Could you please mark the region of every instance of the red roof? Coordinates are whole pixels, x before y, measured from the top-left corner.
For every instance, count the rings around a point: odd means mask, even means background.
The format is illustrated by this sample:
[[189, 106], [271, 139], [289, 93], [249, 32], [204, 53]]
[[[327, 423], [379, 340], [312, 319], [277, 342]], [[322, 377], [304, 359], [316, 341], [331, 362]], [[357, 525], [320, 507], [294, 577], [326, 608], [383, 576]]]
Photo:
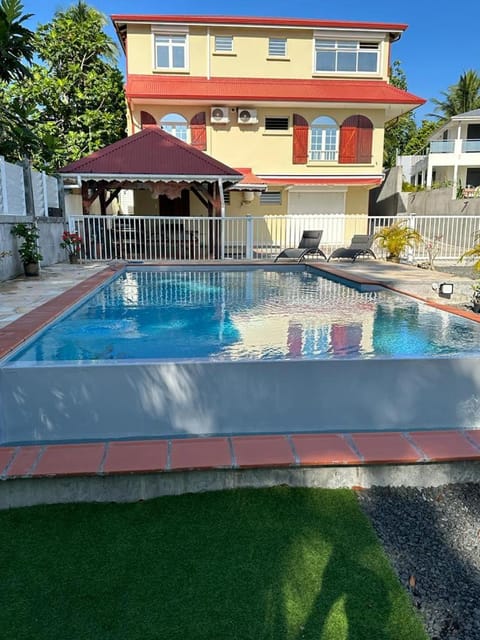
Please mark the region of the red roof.
[[229, 100], [244, 103], [255, 101], [308, 102], [329, 102], [421, 105], [425, 103], [424, 99], [402, 90], [384, 81], [378, 80], [299, 79], [243, 78], [218, 77], [209, 79], [203, 77], [138, 75], [130, 74], [127, 79], [126, 90], [127, 98], [183, 100], [208, 100], [214, 103]]
[[231, 177], [235, 183], [243, 174], [185, 143], [159, 128], [147, 128], [142, 131], [120, 140], [66, 166], [58, 171], [62, 174], [79, 174], [132, 176], [201, 177]]
[[229, 16], [187, 15], [157, 15], [153, 14], [145, 15], [117, 14], [111, 16], [112, 22], [151, 22], [193, 24], [260, 26], [268, 26], [310, 28], [316, 29], [321, 28], [342, 28], [385, 31], [389, 32], [396, 31], [404, 32], [407, 28], [407, 24], [349, 21], [293, 18]]
[[241, 187], [254, 186], [256, 185], [265, 187], [266, 184], [264, 180], [260, 179], [257, 175], [254, 174], [251, 168], [236, 168], [236, 170], [243, 174], [243, 178], [240, 182], [236, 184], [236, 187]]

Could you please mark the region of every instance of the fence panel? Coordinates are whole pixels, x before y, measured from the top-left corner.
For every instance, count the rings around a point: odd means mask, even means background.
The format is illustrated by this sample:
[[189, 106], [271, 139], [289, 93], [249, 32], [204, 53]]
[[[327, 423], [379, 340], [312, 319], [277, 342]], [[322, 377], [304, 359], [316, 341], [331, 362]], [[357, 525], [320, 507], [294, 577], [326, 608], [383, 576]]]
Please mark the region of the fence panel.
[[[323, 214], [286, 216], [273, 215], [218, 218], [196, 217], [123, 216], [73, 216], [69, 218], [70, 230], [78, 231], [84, 240], [83, 257], [87, 260], [172, 261], [187, 260], [271, 260], [284, 248], [297, 246], [303, 231], [323, 229], [329, 242], [321, 242], [320, 246], [327, 255], [341, 246], [347, 246], [354, 234], [374, 234], [380, 229], [400, 222], [417, 229], [423, 238], [423, 242], [409, 251], [404, 257], [411, 261], [428, 259], [432, 249], [437, 260], [458, 260], [463, 253], [475, 243], [475, 235], [480, 229], [480, 216], [420, 216], [412, 215], [384, 217], [371, 217], [364, 215]], [[379, 258], [385, 258], [385, 252], [373, 246]]]

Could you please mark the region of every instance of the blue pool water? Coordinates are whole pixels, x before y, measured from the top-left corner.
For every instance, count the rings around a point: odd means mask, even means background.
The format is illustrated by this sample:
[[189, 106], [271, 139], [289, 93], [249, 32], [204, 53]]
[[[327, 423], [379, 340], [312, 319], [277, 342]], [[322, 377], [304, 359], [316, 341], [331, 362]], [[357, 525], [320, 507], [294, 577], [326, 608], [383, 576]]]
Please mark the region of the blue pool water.
[[35, 339], [13, 355], [9, 360], [21, 363], [71, 361], [212, 359], [217, 360], [254, 360], [423, 357], [478, 353], [480, 344], [480, 324], [432, 309], [413, 300], [386, 290], [361, 292], [352, 287], [320, 276], [312, 269], [302, 267], [298, 269], [208, 270], [128, 270], [102, 288], [80, 306], [45, 330]]

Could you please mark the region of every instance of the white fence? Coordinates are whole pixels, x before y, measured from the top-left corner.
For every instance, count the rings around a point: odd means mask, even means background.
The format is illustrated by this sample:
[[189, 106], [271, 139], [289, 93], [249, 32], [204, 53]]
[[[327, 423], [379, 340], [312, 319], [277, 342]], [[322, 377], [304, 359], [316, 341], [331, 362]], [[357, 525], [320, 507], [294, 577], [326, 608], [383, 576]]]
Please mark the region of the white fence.
[[59, 201], [59, 190], [57, 178], [35, 170], [27, 165], [8, 163], [0, 155], [0, 215], [21, 216], [34, 215], [38, 217], [45, 217], [53, 214], [58, 215], [62, 206]]
[[[69, 230], [78, 232], [84, 240], [83, 259], [90, 260], [175, 261], [180, 260], [220, 260], [227, 259], [264, 260], [273, 259], [283, 248], [297, 246], [304, 230], [324, 230], [320, 246], [327, 255], [340, 246], [348, 246], [353, 234], [373, 234], [381, 228], [400, 221], [418, 230], [424, 240], [422, 244], [411, 250], [406, 258], [412, 261], [427, 260], [430, 252], [435, 253], [437, 260], [456, 260], [475, 243], [475, 235], [480, 229], [480, 216], [458, 216], [454, 215], [371, 217], [363, 215], [315, 214], [310, 215], [229, 217], [225, 218], [137, 216], [69, 216]], [[385, 255], [374, 246], [380, 258]]]

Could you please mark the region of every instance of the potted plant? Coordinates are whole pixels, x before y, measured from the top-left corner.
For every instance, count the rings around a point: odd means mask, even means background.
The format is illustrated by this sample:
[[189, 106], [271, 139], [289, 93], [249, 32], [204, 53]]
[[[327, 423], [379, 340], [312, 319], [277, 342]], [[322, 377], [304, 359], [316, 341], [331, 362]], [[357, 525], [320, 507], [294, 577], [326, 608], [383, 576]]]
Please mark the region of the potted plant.
[[38, 247], [38, 242], [39, 234], [38, 229], [34, 223], [18, 223], [12, 227], [11, 232], [14, 236], [21, 239], [22, 243], [18, 249], [24, 268], [24, 272], [26, 276], [39, 276], [39, 263], [43, 258]]
[[472, 286], [473, 291], [472, 294], [472, 310], [476, 313], [480, 313], [480, 280], [477, 280]]
[[387, 251], [387, 261], [400, 262], [400, 258], [405, 249], [414, 247], [422, 242], [422, 238], [419, 232], [407, 226], [403, 223], [399, 222], [391, 225], [380, 230], [375, 234], [375, 238], [378, 242], [379, 246]]
[[81, 247], [83, 243], [82, 239], [78, 233], [74, 232], [64, 231], [60, 245], [64, 249], [66, 250], [70, 263], [74, 264], [79, 262]]

